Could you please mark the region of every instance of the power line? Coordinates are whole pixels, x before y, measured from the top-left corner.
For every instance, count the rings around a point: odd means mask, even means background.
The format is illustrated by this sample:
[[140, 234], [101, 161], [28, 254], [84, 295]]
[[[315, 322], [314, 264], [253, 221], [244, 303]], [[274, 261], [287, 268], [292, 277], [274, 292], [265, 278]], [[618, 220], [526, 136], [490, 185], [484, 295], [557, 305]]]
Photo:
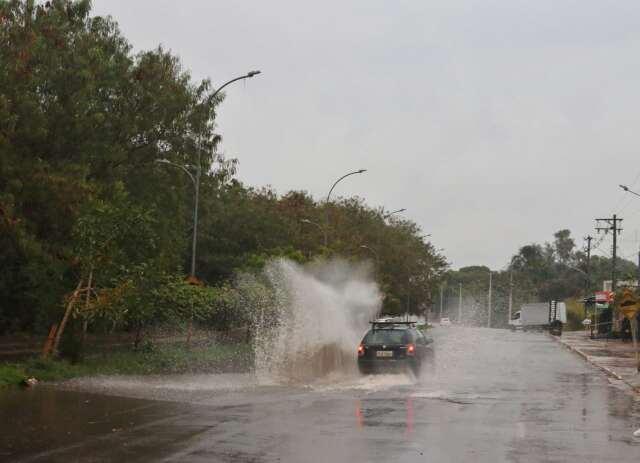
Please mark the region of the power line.
[[605, 257], [611, 258], [612, 257], [611, 253], [602, 249], [592, 249], [592, 252], [596, 252], [596, 251], [603, 254], [604, 258]]
[[606, 233], [602, 235], [601, 234], [599, 238], [592, 247], [592, 251], [597, 250], [604, 240], [607, 234]]

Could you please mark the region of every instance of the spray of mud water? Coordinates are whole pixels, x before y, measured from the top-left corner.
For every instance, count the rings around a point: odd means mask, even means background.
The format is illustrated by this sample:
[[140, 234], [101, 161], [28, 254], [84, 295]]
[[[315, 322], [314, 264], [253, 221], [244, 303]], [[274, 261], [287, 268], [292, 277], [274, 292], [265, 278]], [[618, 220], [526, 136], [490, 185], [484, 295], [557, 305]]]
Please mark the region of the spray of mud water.
[[304, 382], [323, 377], [332, 373], [344, 373], [351, 374], [355, 372], [355, 349], [371, 319], [378, 312], [381, 300], [378, 288], [371, 277], [368, 265], [356, 265], [337, 259], [316, 262], [302, 266], [285, 259], [270, 261], [262, 276], [270, 287], [271, 298], [268, 302], [262, 301], [262, 306], [255, 311], [255, 344], [256, 374], [261, 381], [284, 383]]

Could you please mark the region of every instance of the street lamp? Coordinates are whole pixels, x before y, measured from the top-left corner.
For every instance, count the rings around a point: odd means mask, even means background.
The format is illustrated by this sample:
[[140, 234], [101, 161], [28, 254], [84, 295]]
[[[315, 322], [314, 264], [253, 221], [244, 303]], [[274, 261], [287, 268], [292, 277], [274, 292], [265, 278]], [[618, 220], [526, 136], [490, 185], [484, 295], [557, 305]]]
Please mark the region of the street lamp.
[[324, 242], [324, 247], [327, 248], [328, 244], [329, 215], [328, 206], [331, 194], [334, 189], [338, 183], [347, 177], [353, 175], [360, 174], [366, 172], [366, 169], [361, 169], [356, 171], [350, 172], [344, 175], [337, 180], [333, 185], [329, 191], [326, 199], [325, 210], [325, 219]]
[[248, 79], [246, 78], [251, 78], [261, 73], [261, 71], [259, 70], [252, 70], [254, 71], [250, 71], [246, 74], [235, 78], [228, 81], [218, 88], [213, 94], [211, 98], [212, 99], [214, 99], [221, 90], [228, 85], [239, 80]]
[[316, 222], [312, 221], [308, 219], [301, 219], [301, 222], [307, 224], [312, 225], [317, 227], [322, 231], [324, 231], [323, 227], [319, 224]]
[[[201, 161], [201, 145], [199, 142], [197, 150], [197, 163], [195, 166], [191, 165], [182, 165], [174, 163], [166, 159], [159, 159], [154, 162], [170, 165], [176, 167], [182, 170], [188, 175], [194, 186], [194, 223], [193, 228], [191, 261], [190, 276], [195, 278], [196, 255], [197, 241], [198, 213], [200, 180], [202, 168]], [[214, 100], [221, 90], [230, 84], [237, 81], [254, 77], [262, 72], [258, 70], [254, 70], [228, 81], [218, 88], [211, 96], [211, 100]], [[195, 170], [195, 176], [190, 170], [190, 168]]]
[[365, 249], [375, 255], [376, 261], [377, 266], [379, 266], [379, 256], [377, 251], [376, 251], [372, 248], [366, 245], [361, 245], [360, 248]]
[[589, 276], [586, 272], [582, 270], [575, 267], [569, 266], [567, 266], [567, 268], [573, 270], [582, 274], [585, 278], [588, 281], [590, 277]]
[[[154, 162], [173, 166], [182, 170], [188, 175], [194, 186], [194, 223], [193, 228], [191, 261], [190, 274], [191, 277], [195, 277], [196, 248], [197, 240], [198, 213], [199, 197], [199, 189], [201, 173], [201, 166], [200, 161], [196, 166], [188, 165], [182, 165], [172, 162], [167, 159], [159, 159]], [[195, 175], [188, 169], [192, 167], [195, 171]], [[198, 162], [200, 159], [199, 148], [198, 150]]]
[[624, 185], [619, 185], [619, 187], [623, 189], [625, 191], [633, 194], [637, 196], [640, 196], [640, 194], [632, 190], [628, 187]]
[[386, 219], [395, 214], [406, 211], [405, 207], [404, 209], [403, 207], [402, 209], [396, 210], [383, 215], [383, 220]]

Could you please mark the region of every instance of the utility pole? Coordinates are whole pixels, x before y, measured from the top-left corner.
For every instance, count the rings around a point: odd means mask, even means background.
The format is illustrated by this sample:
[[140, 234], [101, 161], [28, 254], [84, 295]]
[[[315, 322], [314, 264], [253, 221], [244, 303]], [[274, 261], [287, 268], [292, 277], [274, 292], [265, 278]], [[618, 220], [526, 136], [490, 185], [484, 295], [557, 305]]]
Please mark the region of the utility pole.
[[616, 272], [617, 254], [617, 236], [623, 229], [619, 227], [619, 223], [624, 219], [618, 218], [615, 213], [612, 218], [605, 218], [595, 219], [598, 223], [602, 221], [606, 222], [608, 226], [604, 227], [596, 227], [597, 232], [604, 231], [607, 233], [610, 229], [613, 233], [612, 267], [611, 271], [612, 283], [612, 291], [615, 292], [617, 287], [617, 276]]
[[443, 307], [443, 286], [441, 283], [440, 288], [440, 305], [439, 316], [440, 320], [442, 319]]
[[509, 279], [509, 289], [508, 310], [508, 320], [509, 322], [512, 318], [513, 296], [513, 272], [512, 268], [510, 268]]
[[488, 303], [488, 320], [487, 327], [491, 329], [492, 308], [492, 273], [490, 270], [489, 277], [489, 282]]
[[461, 323], [462, 313], [462, 283], [459, 283], [459, 296], [458, 315], [458, 321], [459, 325]]
[[586, 253], [587, 251], [586, 269], [586, 273], [585, 286], [584, 297], [585, 301], [584, 306], [584, 314], [585, 320], [588, 316], [587, 311], [587, 304], [586, 300], [588, 299], [589, 290], [590, 286], [590, 266], [591, 246], [591, 242], [593, 239], [593, 237], [589, 235], [583, 239], [587, 242], [587, 246]]

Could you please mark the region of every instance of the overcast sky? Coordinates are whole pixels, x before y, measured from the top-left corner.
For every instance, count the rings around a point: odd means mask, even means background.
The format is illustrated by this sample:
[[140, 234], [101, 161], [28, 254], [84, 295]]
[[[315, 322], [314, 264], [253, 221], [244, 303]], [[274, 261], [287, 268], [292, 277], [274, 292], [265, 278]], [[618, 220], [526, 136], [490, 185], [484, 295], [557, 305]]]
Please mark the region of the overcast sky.
[[[336, 178], [349, 171], [365, 167], [369, 172], [348, 178], [336, 190], [339, 196], [361, 195], [371, 205], [390, 209], [407, 208], [406, 216], [420, 224], [455, 267], [480, 264], [502, 269], [520, 245], [551, 240], [555, 230], [569, 227], [581, 246], [583, 236], [594, 234], [595, 218], [619, 213], [624, 219], [620, 254], [635, 259], [640, 218], [640, 197], [625, 196], [617, 184], [635, 185], [640, 192], [640, 2], [589, 0], [412, 0], [310, 1], [292, 0], [248, 1], [188, 0], [94, 0], [94, 13], [113, 16], [137, 51], [162, 45], [178, 54], [195, 79], [210, 77], [215, 85], [253, 69], [263, 70], [261, 76], [229, 86], [217, 120], [227, 156], [240, 159], [239, 178], [252, 186], [272, 185], [279, 193], [304, 189], [320, 199]], [[596, 252], [605, 255], [612, 249], [609, 236]]]

